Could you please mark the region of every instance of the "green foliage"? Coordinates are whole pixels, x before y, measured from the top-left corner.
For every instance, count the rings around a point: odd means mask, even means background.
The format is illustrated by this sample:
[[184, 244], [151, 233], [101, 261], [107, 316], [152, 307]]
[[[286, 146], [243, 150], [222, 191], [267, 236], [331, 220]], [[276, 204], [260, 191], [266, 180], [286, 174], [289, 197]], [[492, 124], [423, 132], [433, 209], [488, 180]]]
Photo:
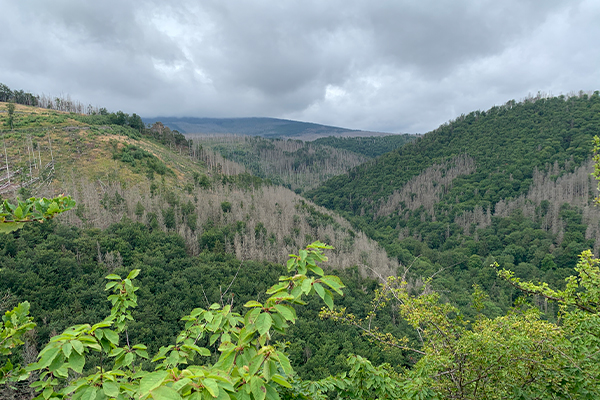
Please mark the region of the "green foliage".
[[332, 136], [316, 139], [311, 143], [337, 148], [344, 149], [371, 158], [375, 158], [394, 150], [413, 140], [417, 139], [417, 135], [401, 134], [396, 135], [363, 137], [340, 137]]
[[11, 310], [6, 312], [2, 318], [3, 323], [1, 327], [0, 334], [0, 386], [10, 382], [15, 382], [23, 380], [27, 377], [26, 371], [20, 365], [13, 365], [9, 356], [13, 354], [14, 349], [23, 344], [22, 338], [24, 334], [35, 327], [35, 323], [32, 322], [33, 318], [29, 317], [29, 312], [30, 306], [29, 302], [23, 302]]
[[113, 153], [113, 159], [119, 160], [132, 166], [135, 172], [140, 173], [144, 173], [152, 175], [156, 173], [160, 175], [164, 175], [168, 173], [173, 175], [173, 173], [162, 161], [152, 154], [134, 145], [128, 144], [119, 149], [115, 149]]
[[[27, 371], [39, 373], [39, 380], [32, 385], [40, 394], [38, 398], [63, 398], [70, 396], [75, 399], [92, 397], [131, 398], [229, 398], [278, 399], [277, 387], [292, 388], [289, 378], [294, 374], [288, 356], [276, 346], [269, 343], [274, 332], [285, 333], [289, 322], [294, 323], [297, 319], [293, 304], [305, 304], [302, 297], [316, 292], [332, 308], [332, 293], [324, 285], [341, 294], [343, 286], [336, 276], [326, 276], [315, 262], [328, 260], [321, 251], [332, 247], [315, 242], [288, 261], [288, 270], [292, 275], [280, 278], [280, 283], [267, 290], [268, 297], [265, 302], [249, 301], [243, 306], [248, 309], [243, 315], [233, 312], [230, 305], [213, 304], [207, 309], [197, 308], [183, 318], [186, 327], [178, 336], [174, 344], [161, 348], [151, 361], [155, 366], [152, 372], [143, 369], [140, 361], [149, 358], [144, 345], [131, 345], [127, 333], [127, 325], [133, 318], [130, 310], [138, 305], [132, 280], [141, 272], [133, 269], [125, 279], [115, 274], [108, 275], [106, 289], [114, 292], [109, 297], [112, 307], [110, 315], [95, 325], [77, 325], [52, 338], [49, 344], [40, 352], [37, 362], [28, 366]], [[86, 374], [74, 380], [68, 380], [69, 372], [82, 374], [87, 358], [94, 353], [99, 353], [103, 361], [95, 373]], [[210, 362], [211, 351], [195, 343], [205, 338], [218, 346], [216, 360]], [[123, 332], [126, 340], [120, 347]], [[199, 356], [201, 364], [195, 361]]]
[[[587, 160], [600, 115], [595, 111], [600, 105], [600, 94], [530, 99], [464, 115], [395, 150], [332, 179], [314, 190], [303, 193], [306, 197], [327, 208], [338, 212], [349, 220], [357, 230], [361, 230], [385, 248], [388, 254], [404, 265], [412, 265], [410, 279], [436, 274], [431, 287], [445, 293], [445, 297], [470, 317], [473, 311], [468, 308], [468, 290], [475, 282], [487, 290], [493, 288], [489, 295], [498, 308], [487, 308], [488, 312], [502, 315], [511, 305], [516, 292], [505, 285], [494, 283], [495, 271], [488, 266], [496, 261], [512, 270], [524, 279], [543, 280], [560, 288], [577, 261], [577, 254], [594, 245], [581, 218], [585, 207], [567, 206], [546, 200], [524, 200], [525, 207], [536, 212], [524, 213], [516, 210], [503, 217], [495, 216], [501, 205], [529, 192], [535, 169], [547, 173], [556, 169], [558, 174], [547, 179], [557, 179], [573, 171]], [[387, 214], [380, 211], [394, 192], [401, 192], [407, 183], [433, 165], [447, 165], [441, 172], [442, 177], [452, 165], [452, 160], [462, 155], [470, 156], [474, 161], [476, 170], [464, 172], [431, 196], [431, 204], [415, 204], [413, 208], [401, 202]], [[459, 224], [460, 217], [482, 209], [480, 217], [473, 224]], [[413, 187], [414, 191], [425, 190], [429, 182], [437, 189], [436, 183], [426, 179], [424, 185]], [[475, 268], [474, 255], [481, 258], [480, 268]], [[550, 220], [555, 221], [551, 230], [548, 224]]]
[[56, 216], [57, 215], [74, 207], [75, 203], [70, 196], [59, 196], [52, 199], [40, 198], [42, 199], [31, 198], [21, 201], [19, 200], [17, 204], [12, 204], [5, 200], [0, 206], [0, 233], [8, 233], [16, 230], [22, 227], [25, 223], [32, 222], [43, 222]]

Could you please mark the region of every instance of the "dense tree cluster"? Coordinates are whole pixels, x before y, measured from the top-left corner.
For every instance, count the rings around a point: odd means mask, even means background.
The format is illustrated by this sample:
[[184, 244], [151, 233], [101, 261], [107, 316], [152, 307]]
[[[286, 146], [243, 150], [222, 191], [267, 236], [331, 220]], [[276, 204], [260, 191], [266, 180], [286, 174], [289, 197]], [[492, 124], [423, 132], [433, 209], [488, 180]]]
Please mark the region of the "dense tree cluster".
[[[465, 289], [476, 282], [494, 260], [517, 270], [522, 277], [541, 278], [559, 284], [575, 263], [579, 253], [588, 246], [597, 249], [600, 237], [597, 232], [599, 213], [592, 207], [593, 187], [589, 174], [593, 169], [589, 162], [593, 135], [600, 133], [600, 92], [570, 96], [529, 98], [520, 103], [512, 101], [485, 111], [476, 111], [450, 122], [404, 146], [332, 179], [306, 195], [318, 204], [339, 212], [350, 220], [354, 225], [384, 246], [390, 255], [406, 265], [413, 263], [420, 273], [432, 274], [439, 270], [432, 285], [439, 289], [452, 287], [447, 296], [457, 302]], [[505, 310], [513, 300], [499, 295], [495, 299]]]
[[362, 137], [342, 137], [332, 136], [320, 138], [313, 141], [310, 143], [321, 145], [347, 150], [371, 158], [375, 158], [394, 150], [413, 140], [417, 139], [417, 135], [405, 134], [397, 134], [397, 135]]

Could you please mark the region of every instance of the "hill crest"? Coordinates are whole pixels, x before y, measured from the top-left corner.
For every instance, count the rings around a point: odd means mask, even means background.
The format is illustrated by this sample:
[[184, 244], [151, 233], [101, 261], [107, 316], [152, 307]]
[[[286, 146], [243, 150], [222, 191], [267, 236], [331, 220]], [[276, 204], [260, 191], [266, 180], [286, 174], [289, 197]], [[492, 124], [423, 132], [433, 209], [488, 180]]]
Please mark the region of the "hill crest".
[[182, 133], [219, 134], [228, 134], [254, 136], [261, 136], [267, 138], [290, 138], [307, 141], [329, 136], [356, 137], [361, 136], [381, 136], [390, 135], [390, 133], [364, 131], [324, 125], [314, 123], [283, 119], [263, 117], [229, 118], [207, 118], [185, 117], [156, 117], [154, 118], [143, 118], [144, 123], [150, 124], [159, 121], [173, 130], [177, 130]]

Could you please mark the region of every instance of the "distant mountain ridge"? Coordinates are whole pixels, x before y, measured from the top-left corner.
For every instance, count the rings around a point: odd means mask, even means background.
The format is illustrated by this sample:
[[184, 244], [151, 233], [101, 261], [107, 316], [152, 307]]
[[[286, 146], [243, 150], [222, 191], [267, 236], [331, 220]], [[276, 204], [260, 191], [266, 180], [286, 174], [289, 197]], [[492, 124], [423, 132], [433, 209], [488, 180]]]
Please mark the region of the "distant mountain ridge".
[[352, 137], [361, 136], [379, 136], [390, 135], [390, 133], [363, 131], [298, 121], [282, 119], [262, 117], [236, 118], [206, 118], [184, 117], [157, 117], [153, 118], [143, 118], [144, 124], [153, 123], [159, 121], [173, 130], [177, 130], [182, 133], [227, 134], [258, 136], [269, 138], [292, 138], [302, 140], [313, 140], [321, 137], [334, 136]]

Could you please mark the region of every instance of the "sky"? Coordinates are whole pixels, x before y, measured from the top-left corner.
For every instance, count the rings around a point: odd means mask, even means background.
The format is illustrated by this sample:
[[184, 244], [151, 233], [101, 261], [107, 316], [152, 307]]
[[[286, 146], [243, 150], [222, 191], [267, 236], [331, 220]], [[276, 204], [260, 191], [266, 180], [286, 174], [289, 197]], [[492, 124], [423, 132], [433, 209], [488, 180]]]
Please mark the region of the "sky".
[[212, 117], [270, 117], [291, 119], [363, 130], [397, 133], [424, 133], [463, 114], [541, 93], [555, 95], [600, 90], [600, 0], [413, 0], [271, 0], [238, 1], [226, 0], [179, 1], [115, 0], [91, 1], [59, 0], [0, 1], [0, 83], [37, 94], [67, 95], [86, 104], [148, 117], [165, 116]]

